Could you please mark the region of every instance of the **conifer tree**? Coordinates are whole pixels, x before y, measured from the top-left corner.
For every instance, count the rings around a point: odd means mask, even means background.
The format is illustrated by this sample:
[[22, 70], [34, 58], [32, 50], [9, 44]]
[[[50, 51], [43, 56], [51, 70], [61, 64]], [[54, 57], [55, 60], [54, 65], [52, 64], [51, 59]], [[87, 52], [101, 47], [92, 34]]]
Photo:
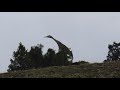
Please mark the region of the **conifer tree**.
[[29, 66], [30, 66], [28, 55], [28, 53], [24, 45], [23, 46], [21, 42], [20, 41], [17, 51], [14, 51], [13, 53], [13, 57], [14, 58], [10, 59], [11, 64], [7, 67], [9, 68], [8, 71], [13, 71], [20, 70], [24, 70], [30, 68]]

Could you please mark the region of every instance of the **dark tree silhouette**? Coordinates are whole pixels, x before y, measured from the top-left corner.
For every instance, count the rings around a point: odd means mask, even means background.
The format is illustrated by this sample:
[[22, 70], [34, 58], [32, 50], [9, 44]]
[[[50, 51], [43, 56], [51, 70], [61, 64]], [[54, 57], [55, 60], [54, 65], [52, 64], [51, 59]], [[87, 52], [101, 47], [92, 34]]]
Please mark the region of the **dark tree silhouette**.
[[49, 48], [47, 52], [44, 56], [44, 60], [43, 65], [44, 67], [49, 66], [55, 66], [56, 64], [55, 59], [56, 55], [55, 50], [54, 50], [50, 48]]
[[104, 62], [113, 61], [119, 61], [120, 59], [120, 43], [113, 42], [113, 45], [108, 45], [108, 49], [109, 49], [108, 53], [107, 60], [104, 60]]
[[9, 68], [8, 71], [8, 72], [13, 71], [20, 70], [24, 70], [34, 68], [46, 67], [51, 66], [59, 66], [70, 65], [72, 64], [73, 56], [71, 49], [70, 51], [69, 48], [60, 42], [56, 40], [52, 37], [57, 43], [59, 47], [59, 49], [57, 53], [52, 49], [50, 47], [45, 55], [43, 55], [43, 50], [42, 52], [43, 46], [42, 44], [37, 44], [37, 46], [32, 46], [29, 52], [26, 49], [24, 45], [21, 44], [23, 43], [19, 43], [19, 44], [18, 48], [16, 52], [14, 50], [13, 55], [13, 59], [10, 60], [11, 64], [7, 67]]
[[67, 56], [67, 54], [63, 51], [58, 51], [56, 54], [55, 51], [56, 50], [50, 49], [49, 48], [47, 52], [44, 56], [44, 62], [43, 63], [44, 67], [51, 66], [61, 66], [68, 65], [72, 64], [71, 59], [69, 62], [69, 56]]
[[31, 60], [32, 64], [33, 69], [34, 68], [37, 68], [42, 67], [43, 57], [43, 53], [42, 55], [43, 52], [42, 51], [43, 45], [41, 44], [36, 45], [38, 46], [32, 46], [30, 51], [29, 52], [29, 56]]
[[56, 65], [59, 66], [68, 65], [72, 64], [72, 63], [71, 59], [69, 62], [69, 56], [67, 56], [67, 54], [63, 51], [58, 51], [60, 52], [56, 53], [56, 60], [55, 58], [56, 62]]
[[21, 44], [23, 43], [19, 43], [19, 46], [16, 52], [14, 50], [13, 55], [13, 59], [10, 60], [11, 64], [7, 67], [9, 68], [8, 71], [8, 72], [13, 71], [20, 70], [24, 70], [30, 67], [27, 67], [31, 64], [29, 64], [28, 53], [24, 45]]

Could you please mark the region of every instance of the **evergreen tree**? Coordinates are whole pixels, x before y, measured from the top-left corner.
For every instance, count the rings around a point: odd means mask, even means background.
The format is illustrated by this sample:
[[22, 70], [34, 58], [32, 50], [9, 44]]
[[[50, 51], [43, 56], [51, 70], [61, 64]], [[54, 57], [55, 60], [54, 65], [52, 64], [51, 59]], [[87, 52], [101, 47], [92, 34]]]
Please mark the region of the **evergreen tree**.
[[108, 53], [107, 60], [103, 61], [105, 62], [110, 61], [119, 61], [120, 59], [120, 43], [113, 42], [113, 45], [108, 45], [108, 49], [109, 49]]
[[30, 51], [29, 52], [29, 56], [32, 61], [32, 66], [33, 68], [37, 68], [42, 67], [43, 59], [43, 57], [42, 52], [43, 54], [42, 50], [43, 46], [42, 44], [38, 44], [37, 46], [32, 46]]
[[46, 54], [44, 56], [42, 50], [43, 49], [43, 45], [41, 44], [37, 44], [37, 46], [32, 46], [29, 52], [26, 49], [24, 45], [23, 46], [21, 42], [20, 41], [17, 51], [14, 51], [13, 53], [13, 57], [14, 58], [10, 59], [11, 64], [7, 67], [9, 68], [8, 71], [8, 72], [12, 71], [23, 70], [35, 68], [45, 67], [52, 66], [60, 66], [73, 64], [71, 63], [73, 62], [68, 60], [72, 57], [69, 57], [69, 55], [67, 55], [67, 53], [63, 50], [58, 51], [60, 52], [55, 53], [55, 50], [54, 50], [50, 48], [48, 50]]
[[10, 60], [11, 64], [7, 67], [9, 68], [8, 71], [13, 71], [20, 70], [24, 70], [30, 67], [28, 67], [29, 63], [28, 54], [26, 49], [24, 45], [23, 46], [21, 42], [20, 41], [19, 46], [16, 52], [14, 50], [13, 55], [13, 59]]
[[49, 48], [47, 52], [44, 56], [43, 66], [45, 67], [48, 66], [52, 66], [56, 65], [55, 62], [55, 51], [53, 49]]

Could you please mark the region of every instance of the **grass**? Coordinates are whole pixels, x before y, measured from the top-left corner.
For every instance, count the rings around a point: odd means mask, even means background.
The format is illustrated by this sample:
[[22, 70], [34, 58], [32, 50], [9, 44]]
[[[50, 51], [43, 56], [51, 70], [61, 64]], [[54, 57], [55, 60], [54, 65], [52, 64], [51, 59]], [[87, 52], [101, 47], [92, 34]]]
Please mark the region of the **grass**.
[[44, 68], [35, 69], [20, 71], [13, 72], [7, 73], [2, 73], [0, 74], [0, 78], [120, 78], [120, 62], [109, 62], [107, 63], [95, 63], [91, 64], [87, 63], [78, 65], [64, 66], [56, 66]]

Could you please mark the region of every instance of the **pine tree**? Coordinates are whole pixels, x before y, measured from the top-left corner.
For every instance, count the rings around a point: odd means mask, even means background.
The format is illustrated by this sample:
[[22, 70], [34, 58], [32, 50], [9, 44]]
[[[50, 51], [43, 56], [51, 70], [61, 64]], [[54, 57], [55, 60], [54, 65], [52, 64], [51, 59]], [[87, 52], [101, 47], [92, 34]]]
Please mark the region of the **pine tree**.
[[24, 45], [23, 46], [21, 42], [20, 41], [18, 48], [16, 52], [14, 50], [13, 55], [13, 59], [10, 60], [11, 64], [8, 66], [9, 70], [8, 68], [9, 73], [10, 71], [23, 70], [30, 68], [29, 65], [30, 67], [30, 60], [29, 62], [30, 59], [28, 57], [28, 53]]

